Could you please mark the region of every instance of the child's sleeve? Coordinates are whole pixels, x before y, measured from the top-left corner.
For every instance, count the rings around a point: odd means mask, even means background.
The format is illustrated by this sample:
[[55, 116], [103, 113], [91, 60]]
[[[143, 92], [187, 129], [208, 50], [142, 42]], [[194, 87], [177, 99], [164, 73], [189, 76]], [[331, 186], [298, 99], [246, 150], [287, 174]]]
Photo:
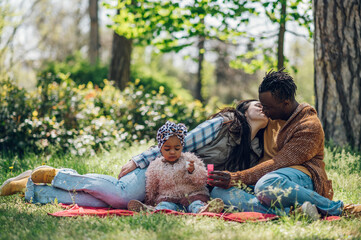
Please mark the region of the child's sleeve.
[[189, 153], [184, 153], [185, 155], [185, 159], [188, 161], [193, 160], [194, 162], [194, 170], [192, 173], [188, 173], [188, 171], [186, 171], [186, 179], [192, 183], [194, 185], [205, 185], [207, 180], [207, 171], [204, 164], [202, 160], [195, 155], [195, 154], [188, 152]]
[[154, 160], [156, 161], [151, 162], [146, 172], [146, 192], [145, 203], [150, 205], [154, 205], [157, 197], [158, 196], [159, 178], [159, 169], [161, 161], [157, 161], [160, 159]]

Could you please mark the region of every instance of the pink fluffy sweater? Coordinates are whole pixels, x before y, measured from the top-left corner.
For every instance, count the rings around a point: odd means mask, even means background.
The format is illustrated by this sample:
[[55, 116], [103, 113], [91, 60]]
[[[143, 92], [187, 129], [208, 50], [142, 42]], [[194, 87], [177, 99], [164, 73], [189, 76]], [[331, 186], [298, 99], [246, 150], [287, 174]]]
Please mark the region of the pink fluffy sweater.
[[[199, 200], [206, 202], [209, 200], [209, 192], [206, 187], [207, 171], [203, 163], [197, 156], [189, 152], [181, 153], [181, 157], [175, 163], [168, 162], [162, 157], [160, 157], [151, 162], [146, 172], [146, 204], [155, 205], [163, 201], [166, 201], [181, 204], [184, 206], [188, 206], [192, 201]], [[186, 161], [190, 160], [194, 160], [194, 171], [190, 174], [186, 168]]]

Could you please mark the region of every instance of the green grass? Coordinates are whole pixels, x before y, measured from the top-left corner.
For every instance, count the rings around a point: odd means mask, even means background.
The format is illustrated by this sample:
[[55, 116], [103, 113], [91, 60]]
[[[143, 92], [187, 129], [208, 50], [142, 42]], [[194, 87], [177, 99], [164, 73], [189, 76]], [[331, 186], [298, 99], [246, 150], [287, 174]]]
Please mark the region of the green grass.
[[[0, 239], [118, 239], [245, 239], [361, 239], [361, 219], [350, 218], [332, 222], [322, 221], [311, 222], [299, 216], [285, 217], [275, 221], [256, 223], [244, 223], [228, 222], [214, 218], [183, 216], [169, 216], [157, 214], [147, 216], [142, 214], [131, 217], [115, 217], [111, 216], [103, 218], [86, 216], [73, 218], [59, 218], [50, 216], [46, 213], [62, 210], [59, 206], [53, 204], [41, 205], [27, 204], [20, 195], [0, 197]], [[80, 173], [87, 173], [91, 172], [107, 174], [117, 176], [122, 165], [132, 156], [146, 149], [148, 145], [141, 146], [101, 153], [93, 157], [74, 157], [69, 155], [48, 157], [44, 156], [29, 155], [22, 160], [17, 158], [4, 156], [0, 158], [0, 183], [11, 177], [15, 176], [23, 171], [40, 165], [44, 163], [56, 167], [64, 167], [76, 169]], [[361, 203], [361, 180], [360, 167], [361, 159], [360, 155], [342, 149], [326, 148], [325, 160], [329, 176], [333, 181], [335, 193], [334, 200], [342, 200], [347, 203]]]

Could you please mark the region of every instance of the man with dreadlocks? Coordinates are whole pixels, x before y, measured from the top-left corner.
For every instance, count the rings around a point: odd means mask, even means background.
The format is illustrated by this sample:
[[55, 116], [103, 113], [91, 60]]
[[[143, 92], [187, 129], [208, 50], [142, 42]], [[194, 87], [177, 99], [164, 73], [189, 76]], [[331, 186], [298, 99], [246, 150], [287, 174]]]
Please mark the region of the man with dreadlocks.
[[[253, 211], [278, 214], [289, 214], [291, 209], [295, 207], [313, 219], [318, 219], [321, 215], [341, 215], [345, 209], [343, 201], [332, 201], [333, 195], [332, 185], [326, 174], [324, 160], [324, 133], [315, 109], [306, 103], [300, 104], [295, 100], [296, 86], [291, 76], [282, 69], [276, 72], [272, 71], [267, 73], [259, 87], [259, 98], [263, 108], [263, 112], [271, 119], [269, 124], [273, 124], [269, 131], [265, 130], [264, 156], [256, 166], [245, 170], [236, 172], [218, 171], [210, 172], [213, 174], [208, 182], [211, 186], [218, 186], [212, 191], [211, 196], [224, 199], [225, 204], [230, 204], [244, 211]], [[235, 187], [241, 183], [255, 186], [253, 195]]]

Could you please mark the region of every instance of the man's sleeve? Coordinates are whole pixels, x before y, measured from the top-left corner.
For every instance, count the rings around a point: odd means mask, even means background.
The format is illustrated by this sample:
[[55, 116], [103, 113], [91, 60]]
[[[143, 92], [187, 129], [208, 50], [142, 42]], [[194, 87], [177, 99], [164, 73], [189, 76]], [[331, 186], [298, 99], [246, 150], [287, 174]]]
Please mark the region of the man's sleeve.
[[[199, 125], [194, 129], [188, 133], [185, 139], [185, 144], [182, 152], [191, 152], [196, 150], [204, 146], [213, 141], [216, 137], [218, 133], [223, 122], [223, 117], [217, 117], [212, 119], [211, 119], [204, 122]], [[154, 147], [140, 154], [133, 157], [132, 159], [138, 167], [142, 168], [146, 168], [149, 164], [153, 160], [160, 156], [160, 150], [158, 147]]]

